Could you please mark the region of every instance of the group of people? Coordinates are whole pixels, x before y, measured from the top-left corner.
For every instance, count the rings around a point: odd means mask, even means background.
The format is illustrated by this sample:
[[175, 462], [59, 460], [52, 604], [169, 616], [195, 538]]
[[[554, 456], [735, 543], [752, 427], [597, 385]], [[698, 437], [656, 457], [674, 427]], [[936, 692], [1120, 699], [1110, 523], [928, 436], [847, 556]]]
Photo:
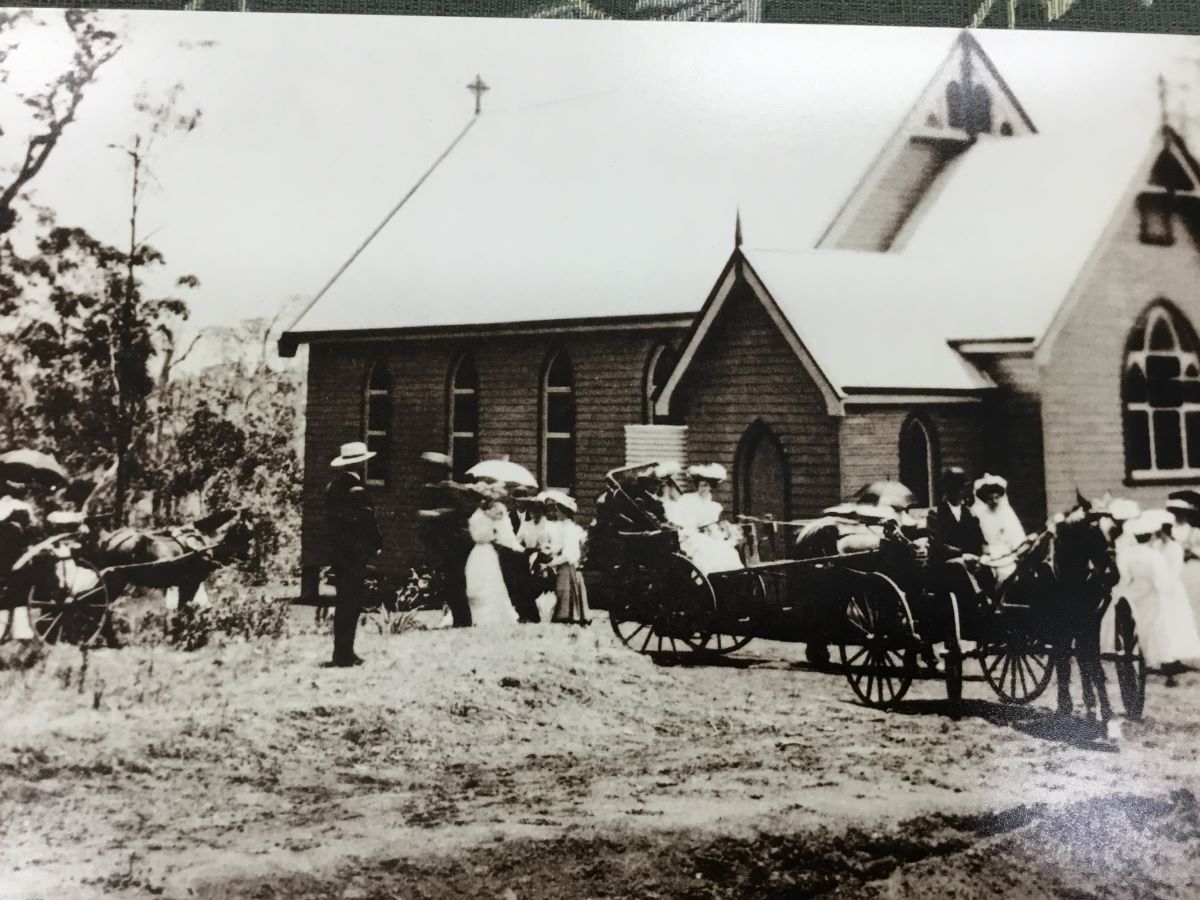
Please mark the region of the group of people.
[[[449, 456], [429, 451], [420, 457], [424, 483], [417, 498], [419, 532], [433, 576], [433, 589], [444, 603], [441, 627], [496, 627], [545, 621], [583, 625], [591, 624], [586, 587], [581, 573], [588, 533], [574, 522], [578, 504], [563, 491], [531, 489], [491, 479], [455, 480]], [[337, 588], [333, 658], [326, 666], [341, 667], [362, 664], [353, 647], [368, 566], [384, 546], [369, 493], [355, 469], [376, 455], [362, 442], [349, 442], [331, 463], [334, 473], [326, 489], [326, 511], [330, 549], [329, 559]]]
[[[1149, 668], [1165, 673], [1169, 686], [1190, 661], [1200, 660], [1200, 633], [1190, 594], [1200, 599], [1200, 491], [1181, 491], [1171, 494], [1165, 508], [1144, 510], [1133, 500], [1119, 499], [1108, 501], [1103, 512], [1115, 523], [1114, 547], [1119, 579], [1112, 591], [1113, 600], [1127, 600], [1135, 620], [1141, 649]], [[930, 559], [945, 561], [955, 559], [984, 564], [973, 569], [985, 591], [998, 587], [1014, 573], [1018, 553], [1032, 540], [1009, 504], [1005, 480], [997, 476], [985, 475], [973, 482], [973, 499], [968, 497], [968, 481], [960, 469], [948, 469], [943, 476], [943, 498], [929, 524]], [[1102, 646], [1113, 646], [1116, 605], [1111, 603], [1102, 623]]]
[[725, 516], [722, 505], [714, 499], [713, 493], [728, 476], [724, 467], [714, 463], [684, 467], [677, 462], [667, 461], [631, 470], [631, 482], [618, 491], [609, 491], [597, 500], [597, 522], [605, 532], [615, 531], [628, 533], [646, 530], [668, 531], [677, 535], [680, 550], [703, 574], [738, 569], [744, 566], [739, 547], [742, 543], [742, 533]]
[[[1186, 662], [1200, 660], [1200, 637], [1192, 597], [1200, 595], [1200, 493], [1191, 490], [1172, 493], [1164, 509], [1143, 510], [1132, 500], [1115, 500], [1108, 505], [1108, 512], [1121, 529], [1115, 540], [1116, 557], [1121, 579], [1113, 591], [1114, 599], [1124, 598], [1130, 605], [1136, 624], [1140, 647], [1148, 667], [1166, 674], [1168, 687], [1174, 685], [1176, 676], [1187, 669]], [[1111, 646], [1115, 624], [1115, 607], [1102, 622], [1102, 641]]]

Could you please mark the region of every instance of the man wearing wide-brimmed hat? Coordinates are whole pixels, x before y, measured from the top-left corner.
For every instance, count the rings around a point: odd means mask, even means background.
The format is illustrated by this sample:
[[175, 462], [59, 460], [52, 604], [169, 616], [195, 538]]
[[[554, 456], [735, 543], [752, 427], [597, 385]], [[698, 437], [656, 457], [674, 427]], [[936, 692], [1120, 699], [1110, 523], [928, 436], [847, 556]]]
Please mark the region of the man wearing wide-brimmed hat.
[[371, 499], [360, 477], [352, 469], [377, 455], [360, 440], [342, 445], [339, 456], [330, 461], [335, 474], [326, 488], [326, 512], [330, 547], [329, 560], [335, 575], [337, 600], [334, 619], [334, 641], [333, 658], [326, 666], [343, 667], [361, 664], [362, 660], [354, 652], [355, 635], [363, 598], [367, 563], [381, 552], [382, 540]]

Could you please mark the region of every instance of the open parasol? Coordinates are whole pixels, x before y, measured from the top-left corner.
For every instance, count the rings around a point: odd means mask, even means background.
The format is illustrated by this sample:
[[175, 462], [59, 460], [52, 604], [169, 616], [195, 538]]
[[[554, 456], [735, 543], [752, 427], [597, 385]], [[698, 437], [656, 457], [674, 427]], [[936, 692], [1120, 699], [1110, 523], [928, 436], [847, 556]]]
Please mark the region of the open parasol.
[[914, 499], [912, 491], [902, 483], [895, 481], [876, 481], [865, 486], [854, 496], [857, 504], [890, 507], [898, 512], [909, 508], [913, 505]]
[[0, 454], [0, 478], [14, 482], [40, 481], [52, 484], [64, 484], [69, 481], [68, 473], [50, 454], [28, 449], [19, 449]]
[[467, 474], [478, 479], [484, 479], [507, 484], [531, 488], [536, 488], [538, 483], [535, 477], [524, 467], [516, 463], [506, 460], [488, 460], [479, 463], [467, 470]]

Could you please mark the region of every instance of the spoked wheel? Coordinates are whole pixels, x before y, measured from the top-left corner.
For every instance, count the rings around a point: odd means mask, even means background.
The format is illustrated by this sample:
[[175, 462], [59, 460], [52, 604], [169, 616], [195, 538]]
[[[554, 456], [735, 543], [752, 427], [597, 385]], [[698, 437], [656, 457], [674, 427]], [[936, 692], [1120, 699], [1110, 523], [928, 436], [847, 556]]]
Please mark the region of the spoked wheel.
[[28, 608], [31, 628], [39, 639], [50, 644], [62, 642], [83, 645], [94, 642], [104, 632], [108, 611], [108, 593], [100, 573], [88, 563], [75, 559], [58, 559], [37, 572], [28, 597]]
[[1146, 663], [1140, 645], [1135, 622], [1128, 602], [1122, 598], [1118, 603], [1115, 613], [1115, 660], [1118, 683], [1127, 719], [1134, 721], [1140, 720], [1144, 711], [1146, 683]]
[[838, 645], [845, 674], [854, 692], [864, 704], [877, 708], [887, 708], [899, 702], [908, 691], [915, 673], [916, 655], [913, 643], [912, 619], [902, 595], [897, 589], [893, 595], [880, 591], [856, 591], [848, 600], [846, 612], [852, 642]]
[[624, 596], [613, 600], [610, 615], [611, 627], [623, 643], [640, 653], [685, 653], [704, 648], [713, 636], [710, 626], [716, 607], [715, 595], [707, 578], [684, 556], [672, 555], [662, 570], [632, 579], [623, 587]]
[[998, 697], [1006, 703], [1025, 704], [1032, 702], [1043, 694], [1054, 676], [1051, 655], [1044, 643], [1033, 640], [1022, 632], [1014, 630], [1002, 641], [989, 644], [982, 649], [979, 656], [984, 676]]
[[[741, 649], [753, 641], [753, 636], [735, 633], [724, 629], [731, 626], [718, 618], [702, 645], [694, 648], [698, 651], [719, 655], [724, 655]], [[734, 598], [727, 597], [726, 590], [731, 582], [722, 582], [722, 598], [734, 600], [736, 608], [743, 613], [747, 610], [759, 610], [764, 602], [765, 588], [759, 575], [748, 581], [742, 582], [754, 596], [748, 598], [741, 596]], [[693, 573], [692, 580], [698, 587], [700, 578], [707, 581], [698, 571]], [[714, 611], [716, 589], [709, 583], [714, 595]]]

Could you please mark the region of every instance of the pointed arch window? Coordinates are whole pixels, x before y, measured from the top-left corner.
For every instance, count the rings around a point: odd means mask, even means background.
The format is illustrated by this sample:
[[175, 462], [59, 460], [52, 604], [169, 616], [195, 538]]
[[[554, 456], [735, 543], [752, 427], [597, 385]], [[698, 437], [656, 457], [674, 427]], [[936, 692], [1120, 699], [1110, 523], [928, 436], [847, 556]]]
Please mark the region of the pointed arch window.
[[1187, 320], [1170, 304], [1160, 301], [1148, 309], [1131, 331], [1127, 342], [1122, 377], [1126, 469], [1132, 480], [1163, 480], [1200, 478], [1200, 357], [1195, 334]]
[[478, 372], [473, 355], [465, 354], [459, 359], [452, 372], [449, 385], [451, 416], [451, 422], [449, 454], [452, 460], [455, 480], [466, 480], [466, 472], [479, 461], [478, 427], [479, 423], [479, 381]]
[[551, 356], [543, 372], [542, 387], [541, 457], [542, 463], [541, 479], [545, 487], [573, 491], [575, 479], [575, 448], [576, 410], [574, 376], [569, 358], [564, 351], [558, 351]]
[[369, 449], [377, 454], [365, 464], [365, 482], [370, 485], [385, 486], [388, 480], [392, 418], [392, 381], [389, 367], [385, 361], [378, 361], [371, 368], [368, 374], [364, 406], [364, 439]]
[[656, 418], [654, 406], [655, 396], [657, 392], [668, 379], [674, 366], [674, 354], [669, 344], [664, 342], [655, 345], [652, 349], [648, 358], [645, 372], [643, 401], [644, 413], [644, 423], [649, 424], [655, 424]]
[[899, 479], [913, 493], [913, 503], [916, 508], [927, 508], [933, 506], [937, 501], [938, 443], [936, 430], [932, 423], [922, 416], [913, 414], [905, 421], [901, 428], [899, 440]]

